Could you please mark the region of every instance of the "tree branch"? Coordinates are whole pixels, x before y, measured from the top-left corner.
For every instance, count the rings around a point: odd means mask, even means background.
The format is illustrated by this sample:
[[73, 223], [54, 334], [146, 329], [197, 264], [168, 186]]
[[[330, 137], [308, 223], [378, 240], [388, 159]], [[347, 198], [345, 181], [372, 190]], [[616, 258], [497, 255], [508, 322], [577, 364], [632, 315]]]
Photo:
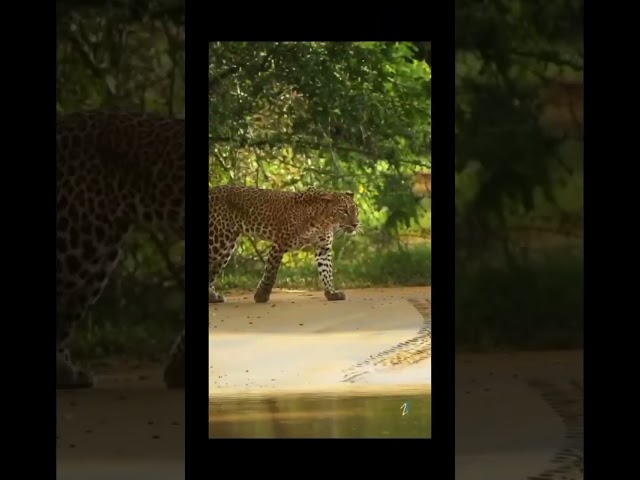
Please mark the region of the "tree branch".
[[[210, 78], [209, 83], [209, 94], [215, 94], [217, 89], [224, 80], [237, 73], [243, 68], [239, 65], [234, 65], [219, 73]], [[249, 65], [246, 69], [249, 76], [254, 76], [258, 74], [267, 70], [268, 64], [273, 56], [280, 47], [281, 43], [276, 43], [273, 49], [266, 53], [262, 61], [259, 65], [254, 65], [252, 69]]]
[[97, 79], [104, 79], [104, 68], [97, 63], [91, 54], [83, 39], [81, 39], [80, 34], [76, 31], [71, 31], [67, 38], [69, 39], [70, 43], [76, 52], [85, 63], [86, 66]]
[[544, 62], [552, 63], [556, 65], [571, 68], [579, 71], [583, 71], [584, 67], [583, 63], [574, 61], [558, 54], [558, 52], [554, 50], [549, 50], [531, 51], [527, 50], [511, 49], [509, 53], [517, 57], [519, 57]]
[[211, 77], [209, 80], [209, 94], [214, 94], [217, 89], [222, 82], [224, 80], [240, 71], [241, 67], [237, 65], [235, 65]]

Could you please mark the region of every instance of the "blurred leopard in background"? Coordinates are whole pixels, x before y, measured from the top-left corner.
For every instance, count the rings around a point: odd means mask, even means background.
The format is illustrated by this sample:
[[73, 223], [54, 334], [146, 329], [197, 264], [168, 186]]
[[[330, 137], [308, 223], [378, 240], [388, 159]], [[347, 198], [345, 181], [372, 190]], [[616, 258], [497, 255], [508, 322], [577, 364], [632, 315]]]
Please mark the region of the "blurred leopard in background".
[[[56, 178], [56, 264], [57, 388], [87, 388], [95, 385], [92, 373], [73, 364], [68, 351], [73, 328], [86, 317], [88, 310], [100, 297], [121, 256], [124, 241], [134, 226], [139, 225], [165, 230], [184, 238], [185, 174], [185, 139], [184, 120], [160, 115], [94, 111], [67, 114], [58, 117], [56, 129]], [[184, 372], [175, 366], [183, 365], [183, 331], [174, 345], [165, 372], [165, 381], [169, 387], [184, 386]]]

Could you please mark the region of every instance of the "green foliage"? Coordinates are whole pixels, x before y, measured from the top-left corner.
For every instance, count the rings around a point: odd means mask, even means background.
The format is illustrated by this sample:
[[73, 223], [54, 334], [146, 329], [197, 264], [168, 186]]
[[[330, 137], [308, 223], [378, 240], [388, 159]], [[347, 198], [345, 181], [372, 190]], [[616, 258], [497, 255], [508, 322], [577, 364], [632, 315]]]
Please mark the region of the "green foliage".
[[[429, 228], [430, 218], [427, 202], [413, 194], [415, 172], [430, 170], [431, 114], [431, 69], [424, 60], [417, 58], [417, 47], [410, 42], [215, 42], [210, 45], [209, 60], [210, 98], [210, 181], [211, 185], [231, 183], [253, 185], [269, 188], [301, 190], [313, 186], [329, 189], [354, 191], [361, 211], [361, 219], [371, 246], [378, 239], [378, 246], [395, 244], [400, 233], [424, 234]], [[260, 247], [246, 241], [239, 250], [239, 255], [254, 258], [263, 257]]]
[[119, 109], [137, 111], [153, 110], [179, 114], [184, 111], [184, 27], [182, 23], [175, 23], [175, 18], [180, 19], [180, 8], [175, 9], [171, 1], [157, 2], [116, 2], [109, 8], [91, 8], [90, 2], [58, 1], [57, 26], [57, 74], [56, 78], [57, 106], [59, 112], [98, 108]]
[[[456, 126], [456, 169], [460, 174], [472, 169], [476, 178], [473, 194], [461, 192], [457, 195], [458, 229], [475, 240], [477, 234], [499, 236], [506, 226], [505, 219], [508, 211], [515, 208], [530, 212], [536, 207], [536, 191], [541, 192], [547, 202], [554, 200], [556, 174], [560, 163], [558, 152], [566, 139], [549, 130], [541, 119], [542, 109], [546, 107], [540, 96], [555, 82], [581, 78], [583, 45], [581, 23], [574, 20], [582, 13], [582, 2], [566, 0], [535, 9], [536, 13], [524, 2], [505, 2], [494, 0], [480, 4], [468, 1], [457, 2], [456, 13], [457, 29]], [[459, 250], [473, 249], [475, 241], [458, 243]], [[539, 14], [548, 21], [541, 23]]]
[[[429, 245], [418, 245], [410, 248], [379, 250], [368, 241], [363, 240], [349, 245], [337, 245], [335, 259], [336, 288], [394, 287], [399, 286], [422, 286], [431, 284], [431, 250]], [[297, 252], [288, 254], [279, 272], [277, 287], [287, 289], [309, 289], [318, 290], [322, 288], [318, 275], [313, 252]], [[245, 291], [254, 289], [262, 274], [263, 264], [256, 259], [245, 255], [234, 259], [219, 280], [219, 285], [222, 289], [230, 291], [236, 290]]]
[[461, 269], [456, 272], [456, 344], [458, 349], [480, 350], [543, 349], [581, 348], [583, 339], [582, 335], [584, 312], [584, 275], [583, 252], [565, 248], [548, 252], [522, 268], [507, 269], [500, 265], [483, 264], [474, 269]]
[[582, 338], [582, 254], [583, 168], [582, 109], [583, 37], [582, 25], [583, 1], [575, 0], [543, 3], [463, 0], [456, 2], [456, 326], [458, 344], [470, 348], [538, 348], [579, 346]]

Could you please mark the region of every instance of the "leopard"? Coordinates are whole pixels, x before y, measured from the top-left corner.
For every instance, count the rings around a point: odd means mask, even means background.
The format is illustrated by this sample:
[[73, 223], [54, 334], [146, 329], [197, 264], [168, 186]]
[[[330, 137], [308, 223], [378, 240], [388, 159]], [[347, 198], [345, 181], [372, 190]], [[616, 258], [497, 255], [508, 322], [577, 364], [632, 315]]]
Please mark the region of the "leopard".
[[220, 185], [209, 188], [209, 304], [224, 303], [225, 297], [216, 291], [215, 281], [227, 265], [237, 247], [241, 236], [249, 236], [272, 244], [266, 260], [263, 274], [255, 290], [254, 301], [259, 304], [269, 301], [284, 256], [287, 252], [299, 250], [306, 246], [314, 247], [317, 268], [326, 300], [331, 301], [346, 300], [346, 294], [334, 288], [332, 249], [335, 236], [343, 232], [350, 236], [363, 231], [359, 219], [359, 211], [353, 192], [324, 191], [316, 188], [296, 192], [238, 185]]
[[[178, 238], [184, 238], [185, 180], [185, 119], [156, 113], [134, 113], [118, 111], [88, 110], [57, 115], [56, 126], [56, 389], [92, 388], [95, 384], [95, 375], [89, 370], [75, 364], [70, 354], [73, 333], [79, 323], [85, 320], [91, 308], [99, 299], [123, 256], [126, 240], [134, 228], [141, 227], [165, 232]], [[183, 330], [171, 349], [163, 378], [168, 387], [183, 387], [184, 375], [177, 372], [176, 365], [183, 365], [184, 335]]]

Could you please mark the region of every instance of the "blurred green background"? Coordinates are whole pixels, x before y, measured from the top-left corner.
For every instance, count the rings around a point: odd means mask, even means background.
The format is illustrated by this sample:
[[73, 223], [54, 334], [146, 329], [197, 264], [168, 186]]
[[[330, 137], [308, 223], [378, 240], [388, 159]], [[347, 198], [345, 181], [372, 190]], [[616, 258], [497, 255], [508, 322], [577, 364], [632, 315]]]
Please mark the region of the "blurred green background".
[[458, 348], [471, 350], [573, 348], [582, 346], [584, 288], [583, 283], [583, 173], [584, 159], [583, 120], [583, 2], [574, 0], [543, 3], [463, 0], [456, 2], [456, 228], [456, 344]]

